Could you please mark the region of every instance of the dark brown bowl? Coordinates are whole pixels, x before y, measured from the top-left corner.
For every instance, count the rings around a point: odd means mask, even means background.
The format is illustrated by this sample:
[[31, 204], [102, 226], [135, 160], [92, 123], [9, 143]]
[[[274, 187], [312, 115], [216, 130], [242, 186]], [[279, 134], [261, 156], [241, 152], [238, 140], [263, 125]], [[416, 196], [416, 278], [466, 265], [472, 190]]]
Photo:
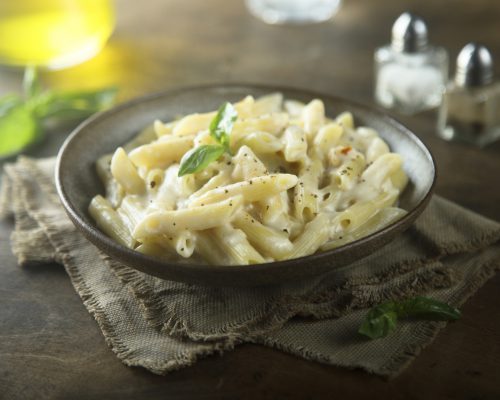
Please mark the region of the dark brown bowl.
[[[212, 85], [177, 89], [137, 99], [95, 116], [82, 123], [67, 139], [59, 152], [56, 170], [56, 186], [63, 205], [72, 221], [90, 241], [105, 253], [133, 268], [164, 279], [209, 285], [248, 286], [276, 283], [318, 275], [346, 265], [368, 255], [389, 242], [398, 234], [409, 227], [426, 206], [431, 196], [436, 174], [432, 155], [416, 135], [398, 122], [382, 113], [341, 98], [299, 89], [254, 85]], [[245, 266], [214, 266], [171, 263], [147, 256], [118, 244], [99, 230], [87, 210], [92, 197], [104, 191], [95, 171], [94, 164], [98, 157], [113, 150], [131, 138], [140, 130], [155, 119], [169, 120], [179, 115], [213, 110], [225, 101], [236, 101], [249, 94], [256, 97], [276, 91], [282, 92], [286, 98], [295, 99], [306, 102], [314, 98], [321, 98], [325, 104], [327, 115], [335, 115], [347, 109], [353, 113], [357, 125], [374, 127], [393, 150], [404, 157], [404, 168], [410, 179], [409, 184], [400, 199], [400, 206], [409, 212], [404, 217], [381, 230], [364, 238], [335, 249], [292, 260]]]

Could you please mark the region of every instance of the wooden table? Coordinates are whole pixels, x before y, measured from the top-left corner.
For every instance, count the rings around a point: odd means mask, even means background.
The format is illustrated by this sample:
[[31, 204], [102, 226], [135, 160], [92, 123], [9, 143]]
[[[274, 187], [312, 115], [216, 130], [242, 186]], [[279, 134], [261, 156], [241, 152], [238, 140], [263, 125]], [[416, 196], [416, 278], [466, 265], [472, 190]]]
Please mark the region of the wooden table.
[[[318, 398], [421, 399], [500, 399], [500, 274], [493, 278], [463, 307], [463, 319], [445, 329], [399, 378], [389, 382], [360, 371], [350, 371], [310, 362], [273, 350], [254, 345], [244, 345], [221, 357], [210, 357], [189, 368], [161, 377], [138, 368], [126, 368], [107, 347], [97, 325], [85, 309], [61, 266], [51, 265], [19, 269], [9, 247], [12, 222], [0, 222], [0, 398], [11, 399], [149, 398], [189, 399], [204, 398], [247, 399]], [[179, 85], [214, 82], [241, 81], [291, 85], [337, 94], [367, 103], [372, 101], [373, 49], [388, 42], [391, 23], [404, 10], [415, 10], [427, 19], [433, 42], [448, 47], [453, 61], [461, 46], [472, 40], [484, 42], [496, 56], [500, 65], [500, 38], [499, 34], [500, 3], [487, 0], [430, 2], [393, 0], [376, 1], [346, 0], [337, 16], [325, 24], [301, 27], [269, 27], [248, 14], [242, 1], [117, 0], [118, 26], [107, 48], [96, 58], [80, 66], [63, 71], [42, 74], [44, 82], [55, 87], [96, 87], [117, 83], [122, 89], [122, 99]], [[435, 137], [435, 112], [401, 119], [428, 144], [436, 158], [439, 174], [437, 193], [496, 220], [500, 220], [500, 143], [483, 150], [443, 142]], [[0, 75], [0, 93], [20, 88], [20, 71], [1, 70]], [[54, 155], [66, 133], [54, 133], [46, 143], [31, 154], [37, 156]]]

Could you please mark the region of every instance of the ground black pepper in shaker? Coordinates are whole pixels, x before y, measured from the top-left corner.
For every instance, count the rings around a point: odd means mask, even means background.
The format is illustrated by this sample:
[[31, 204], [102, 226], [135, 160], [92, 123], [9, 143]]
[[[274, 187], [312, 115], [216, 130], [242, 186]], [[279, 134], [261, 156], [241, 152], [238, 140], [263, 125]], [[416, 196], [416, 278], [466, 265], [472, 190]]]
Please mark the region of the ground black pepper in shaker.
[[484, 146], [500, 138], [500, 82], [495, 82], [493, 74], [493, 58], [487, 48], [479, 44], [469, 43], [462, 50], [458, 56], [455, 76], [454, 80], [449, 82], [443, 97], [443, 102], [440, 109], [438, 120], [438, 135], [445, 140], [453, 140], [467, 142], [479, 146]]

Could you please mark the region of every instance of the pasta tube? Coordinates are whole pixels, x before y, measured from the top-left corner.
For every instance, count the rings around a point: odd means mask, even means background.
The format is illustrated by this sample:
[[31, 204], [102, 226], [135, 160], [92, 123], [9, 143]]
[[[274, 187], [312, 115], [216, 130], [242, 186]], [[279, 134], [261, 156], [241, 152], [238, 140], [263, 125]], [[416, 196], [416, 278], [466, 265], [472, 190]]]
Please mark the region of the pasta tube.
[[204, 230], [216, 227], [222, 223], [230, 221], [234, 213], [238, 211], [243, 203], [243, 199], [240, 195], [217, 203], [186, 209], [153, 212], [147, 215], [135, 228], [133, 232], [133, 237], [137, 239], [141, 239], [156, 235], [174, 235], [183, 230]]
[[190, 204], [191, 207], [209, 204], [221, 201], [234, 196], [242, 195], [247, 202], [255, 202], [289, 189], [295, 186], [298, 180], [295, 175], [287, 174], [271, 174], [258, 177], [213, 189], [194, 199]]

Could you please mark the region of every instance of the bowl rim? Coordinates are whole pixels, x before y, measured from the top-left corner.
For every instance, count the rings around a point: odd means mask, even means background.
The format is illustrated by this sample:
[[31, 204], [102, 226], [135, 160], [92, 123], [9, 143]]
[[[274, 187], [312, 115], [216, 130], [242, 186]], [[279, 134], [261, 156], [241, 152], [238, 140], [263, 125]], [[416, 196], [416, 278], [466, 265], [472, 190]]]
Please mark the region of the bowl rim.
[[[94, 244], [98, 243], [113, 250], [109, 252], [123, 255], [125, 259], [133, 260], [134, 268], [150, 274], [149, 268], [140, 268], [136, 265], [153, 265], [157, 268], [169, 268], [172, 272], [181, 271], [189, 273], [195, 273], [199, 271], [224, 274], [231, 273], [237, 274], [252, 271], [256, 273], [264, 271], [286, 269], [305, 260], [309, 263], [321, 260], [348, 252], [392, 231], [411, 223], [425, 208], [432, 196], [437, 177], [437, 170], [435, 160], [430, 150], [421, 139], [406, 126], [380, 108], [366, 105], [350, 99], [313, 90], [291, 86], [244, 82], [231, 82], [229, 83], [216, 83], [179, 86], [134, 98], [117, 105], [109, 109], [95, 114], [85, 120], [76, 127], [65, 140], [57, 155], [55, 170], [55, 180], [57, 193], [66, 212], [78, 229]], [[68, 149], [74, 139], [88, 128], [104, 119], [109, 118], [125, 109], [166, 96], [170, 97], [190, 91], [232, 88], [266, 90], [270, 93], [277, 92], [297, 93], [298, 95], [344, 102], [368, 114], [372, 114], [386, 123], [409, 136], [413, 143], [417, 145], [428, 159], [434, 172], [427, 192], [421, 200], [409, 211], [404, 216], [379, 230], [361, 238], [330, 250], [318, 252], [302, 257], [258, 264], [242, 265], [212, 265], [193, 263], [181, 263], [167, 261], [135, 251], [120, 244], [102, 232], [97, 226], [89, 224], [82, 218], [81, 214], [71, 202], [64, 186], [61, 165]]]

